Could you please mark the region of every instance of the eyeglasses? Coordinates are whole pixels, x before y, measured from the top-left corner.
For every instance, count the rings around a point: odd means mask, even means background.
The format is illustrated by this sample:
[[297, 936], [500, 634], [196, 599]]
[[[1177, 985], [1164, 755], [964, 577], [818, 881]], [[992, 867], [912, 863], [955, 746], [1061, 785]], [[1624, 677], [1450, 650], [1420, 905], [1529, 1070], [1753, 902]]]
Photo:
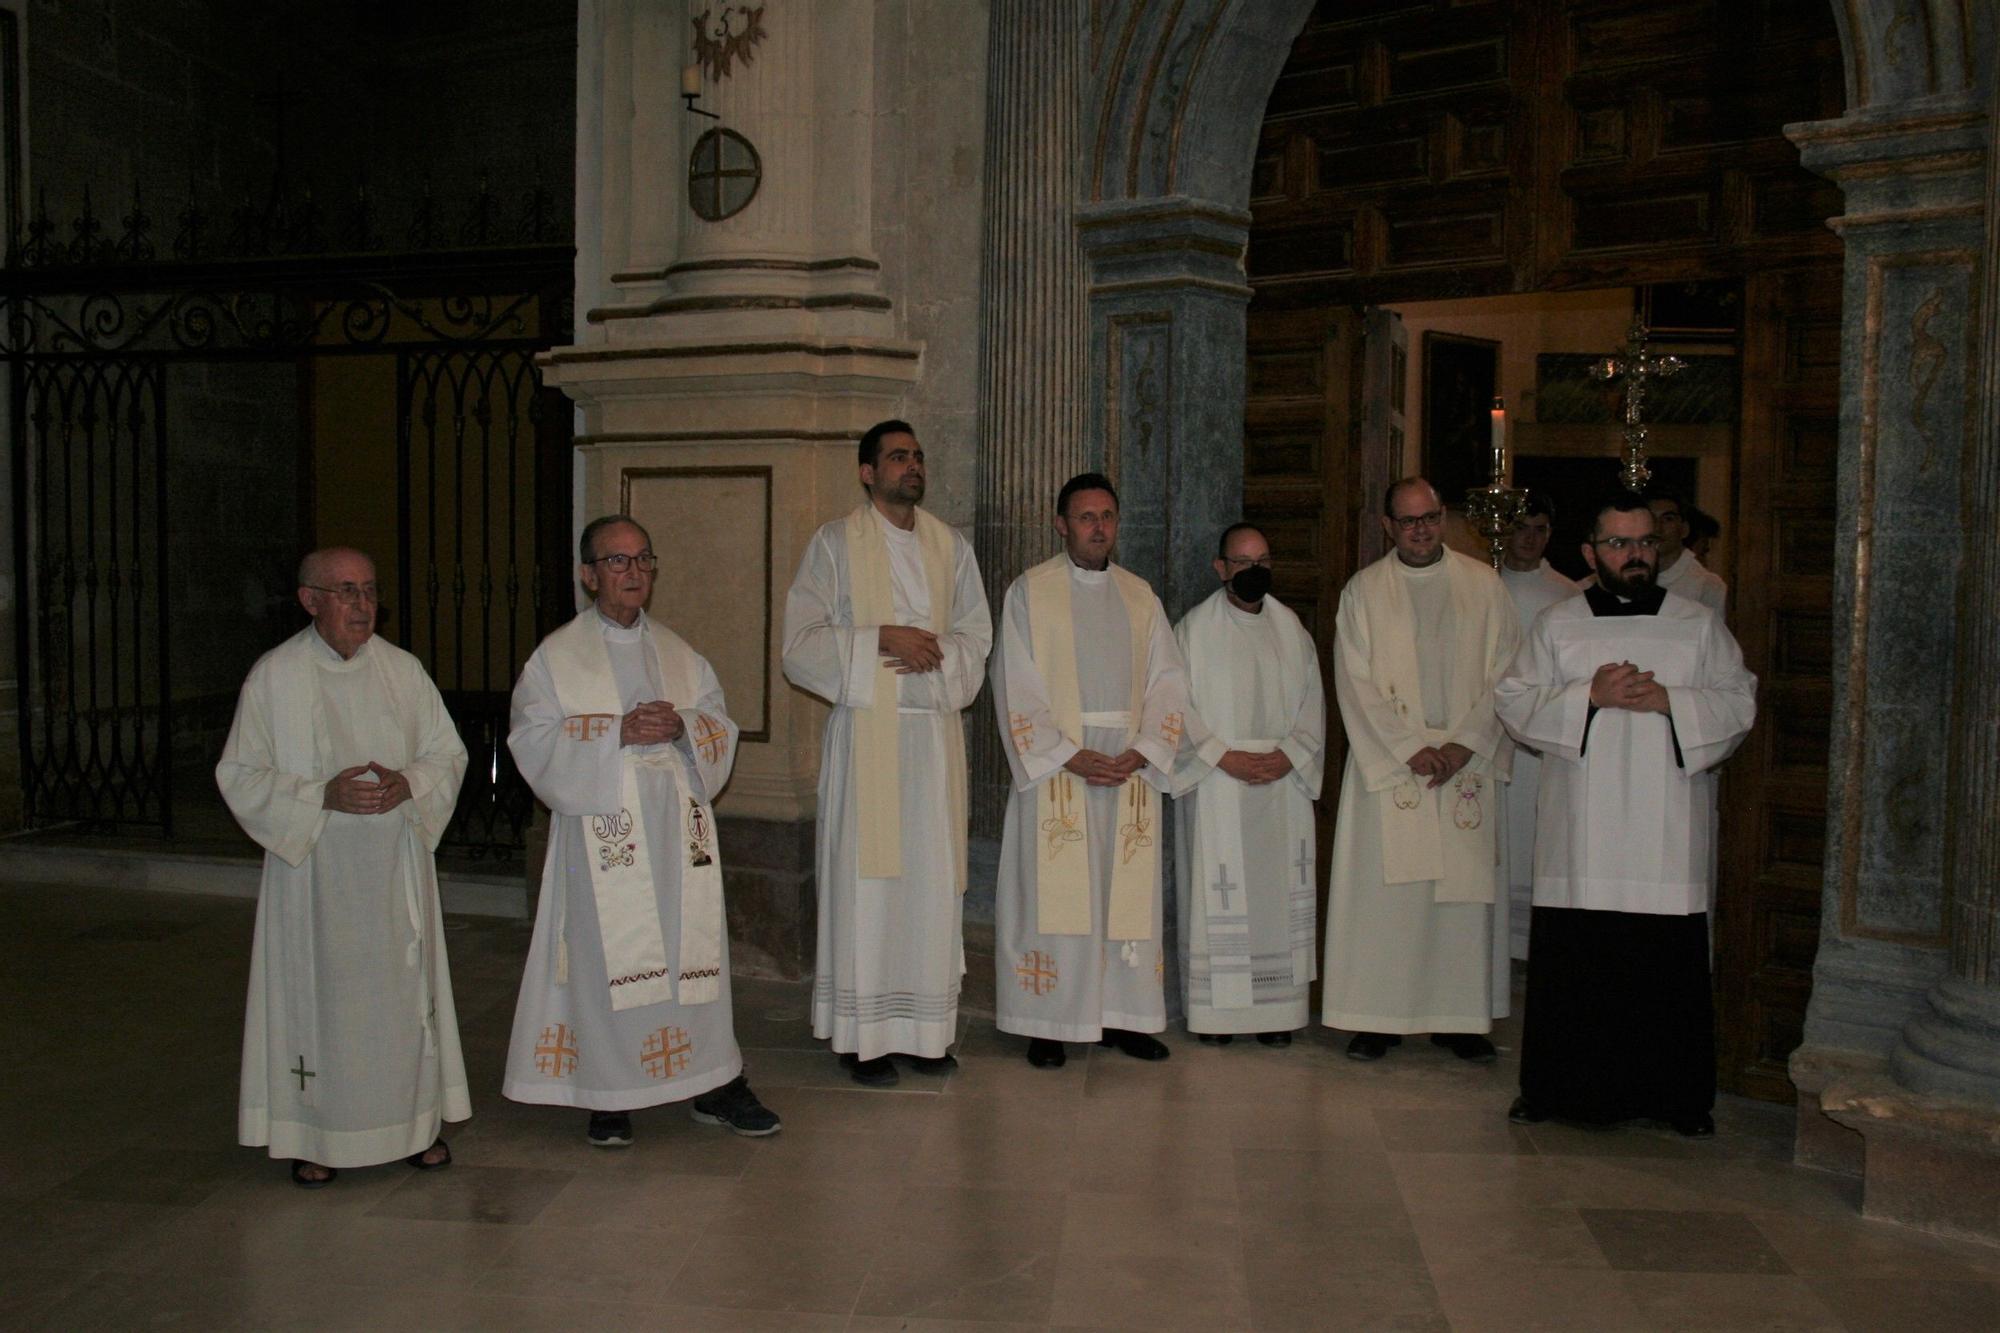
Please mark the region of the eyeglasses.
[[325, 593], [333, 597], [342, 605], [351, 607], [365, 603], [379, 605], [379, 590], [376, 584], [358, 585], [351, 583], [344, 583], [331, 587], [316, 585], [303, 585], [309, 588]]
[[1259, 558], [1235, 557], [1223, 557], [1225, 564], [1233, 568], [1255, 566], [1267, 569], [1272, 568], [1272, 558], [1267, 555]]
[[598, 557], [585, 563], [602, 565], [615, 575], [622, 574], [635, 565], [642, 572], [650, 573], [656, 570], [658, 561], [654, 553], [647, 551], [634, 556], [621, 553]]
[[1649, 536], [1635, 538], [1615, 537], [1607, 539], [1592, 539], [1592, 545], [1604, 547], [1616, 552], [1621, 552], [1635, 548], [1646, 551], [1657, 551], [1660, 542], [1657, 536]]
[[1393, 516], [1392, 520], [1401, 531], [1408, 532], [1419, 526], [1434, 527], [1442, 523], [1445, 514], [1441, 509], [1425, 513], [1406, 516]]

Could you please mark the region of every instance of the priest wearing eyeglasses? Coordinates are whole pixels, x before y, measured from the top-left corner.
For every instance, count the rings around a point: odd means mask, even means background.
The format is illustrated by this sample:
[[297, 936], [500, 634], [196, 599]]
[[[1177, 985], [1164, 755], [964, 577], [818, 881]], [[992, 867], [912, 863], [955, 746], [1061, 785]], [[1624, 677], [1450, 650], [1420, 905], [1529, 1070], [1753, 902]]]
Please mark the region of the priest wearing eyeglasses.
[[515, 1017], [502, 1093], [515, 1101], [588, 1108], [587, 1142], [603, 1149], [630, 1145], [635, 1109], [686, 1101], [694, 1119], [752, 1136], [776, 1133], [780, 1121], [750, 1092], [733, 1029], [721, 865], [712, 802], [730, 776], [740, 728], [727, 715], [722, 688], [706, 660], [646, 612], [658, 563], [647, 531], [628, 516], [610, 514], [587, 525], [580, 539], [580, 577], [594, 604], [541, 642], [515, 687], [509, 745], [523, 778], [553, 814], [535, 927]]
[[1353, 1032], [1346, 1054], [1358, 1060], [1379, 1060], [1406, 1035], [1424, 1033], [1463, 1060], [1492, 1062], [1491, 1021], [1509, 1012], [1507, 905], [1498, 862], [1499, 784], [1507, 775], [1512, 747], [1493, 711], [1493, 685], [1506, 670], [1521, 638], [1517, 613], [1500, 580], [1487, 565], [1445, 548], [1442, 501], [1427, 480], [1413, 476], [1390, 485], [1381, 521], [1394, 549], [1350, 579], [1339, 600], [1333, 670], [1336, 697], [1349, 743], [1340, 789], [1327, 910], [1323, 1023]]
[[403, 1159], [419, 1170], [447, 1166], [452, 1156], [438, 1129], [471, 1114], [443, 936], [433, 855], [450, 819], [468, 757], [437, 690], [415, 657], [375, 636], [379, 599], [373, 563], [360, 551], [332, 547], [308, 554], [298, 570], [299, 598], [313, 623], [259, 660], [248, 675], [216, 774], [225, 801], [244, 831], [265, 848], [248, 990], [239, 1100], [239, 1142], [291, 1160], [291, 1179], [303, 1189], [323, 1188], [340, 1170]]
[[1713, 898], [1715, 768], [1737, 748], [1755, 720], [1755, 680], [1717, 610], [1660, 586], [1656, 513], [1642, 497], [1623, 492], [1599, 506], [1584, 550], [1598, 585], [1543, 612], [1497, 692], [1499, 715], [1513, 735], [1543, 754], [1534, 881], [1534, 956], [1529, 975], [1519, 1097], [1509, 1116], [1527, 1124], [1553, 1116], [1597, 1123], [1643, 1118], [1661, 1119], [1691, 1138], [1711, 1136], [1716, 1074], [1706, 918]]

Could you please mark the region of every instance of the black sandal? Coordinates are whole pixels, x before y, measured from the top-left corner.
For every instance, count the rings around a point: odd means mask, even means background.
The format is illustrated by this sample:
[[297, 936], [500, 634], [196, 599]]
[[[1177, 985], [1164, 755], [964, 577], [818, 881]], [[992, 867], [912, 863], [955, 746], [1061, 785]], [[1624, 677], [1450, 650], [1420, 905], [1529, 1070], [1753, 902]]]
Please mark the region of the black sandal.
[[[290, 1169], [291, 1181], [300, 1188], [311, 1190], [323, 1188], [332, 1183], [338, 1174], [336, 1169], [298, 1159], [292, 1159]], [[326, 1172], [324, 1177], [315, 1178], [306, 1176], [304, 1172], [310, 1166]]]
[[427, 1162], [424, 1155], [432, 1149], [426, 1149], [405, 1159], [407, 1165], [418, 1170], [433, 1170], [445, 1168], [452, 1164], [452, 1156], [447, 1142], [439, 1137], [431, 1147], [444, 1149], [444, 1155], [439, 1161]]

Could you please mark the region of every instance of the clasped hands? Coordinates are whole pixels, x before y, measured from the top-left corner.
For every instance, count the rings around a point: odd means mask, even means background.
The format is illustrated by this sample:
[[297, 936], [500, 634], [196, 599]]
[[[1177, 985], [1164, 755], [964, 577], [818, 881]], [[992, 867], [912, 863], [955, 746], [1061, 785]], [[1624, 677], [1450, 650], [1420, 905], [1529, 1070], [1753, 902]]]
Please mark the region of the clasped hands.
[[1407, 760], [1408, 768], [1418, 777], [1427, 779], [1426, 786], [1431, 789], [1439, 788], [1457, 774], [1473, 756], [1468, 748], [1456, 743], [1448, 742], [1440, 746], [1424, 746]]
[[638, 746], [668, 743], [679, 739], [685, 729], [683, 720], [672, 704], [664, 701], [655, 701], [640, 704], [621, 718], [620, 729], [620, 746]]
[[343, 770], [327, 781], [323, 789], [322, 809], [357, 815], [386, 814], [413, 797], [408, 781], [401, 773], [373, 762]]
[[939, 670], [943, 661], [942, 649], [937, 635], [920, 627], [893, 625], [884, 625], [877, 629], [878, 651], [897, 674], [916, 674]]
[[1217, 767], [1228, 776], [1249, 785], [1264, 785], [1281, 779], [1292, 771], [1294, 765], [1282, 750], [1261, 753], [1229, 749], [1218, 762]]
[[1064, 763], [1064, 768], [1082, 778], [1087, 785], [1113, 787], [1122, 785], [1145, 764], [1146, 760], [1138, 751], [1129, 749], [1116, 758], [1088, 749], [1079, 749]]
[[1617, 708], [1631, 711], [1665, 713], [1669, 711], [1670, 703], [1666, 688], [1655, 681], [1653, 672], [1643, 670], [1629, 662], [1605, 663], [1594, 673], [1589, 692], [1590, 703], [1601, 709]]

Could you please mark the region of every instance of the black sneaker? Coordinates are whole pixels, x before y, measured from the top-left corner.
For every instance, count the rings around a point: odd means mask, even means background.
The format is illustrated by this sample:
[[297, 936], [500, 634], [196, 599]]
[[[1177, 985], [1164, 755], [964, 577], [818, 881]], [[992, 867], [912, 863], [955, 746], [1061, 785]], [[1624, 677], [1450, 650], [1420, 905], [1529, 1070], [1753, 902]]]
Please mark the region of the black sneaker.
[[1460, 1059], [1479, 1064], [1493, 1063], [1497, 1058], [1497, 1052], [1491, 1041], [1485, 1035], [1465, 1033], [1432, 1034], [1431, 1041], [1434, 1045], [1446, 1048]]
[[866, 1087], [893, 1087], [899, 1082], [899, 1076], [892, 1060], [886, 1055], [867, 1060], [859, 1060], [857, 1053], [842, 1053], [839, 1058], [840, 1067], [847, 1070], [855, 1082]]
[[776, 1133], [782, 1127], [779, 1117], [761, 1104], [748, 1085], [746, 1077], [740, 1075], [728, 1084], [695, 1098], [690, 1105], [690, 1115], [697, 1122], [728, 1127], [738, 1135], [760, 1137]]
[[591, 1111], [587, 1135], [588, 1142], [593, 1146], [604, 1148], [619, 1148], [630, 1146], [634, 1140], [630, 1113]]

